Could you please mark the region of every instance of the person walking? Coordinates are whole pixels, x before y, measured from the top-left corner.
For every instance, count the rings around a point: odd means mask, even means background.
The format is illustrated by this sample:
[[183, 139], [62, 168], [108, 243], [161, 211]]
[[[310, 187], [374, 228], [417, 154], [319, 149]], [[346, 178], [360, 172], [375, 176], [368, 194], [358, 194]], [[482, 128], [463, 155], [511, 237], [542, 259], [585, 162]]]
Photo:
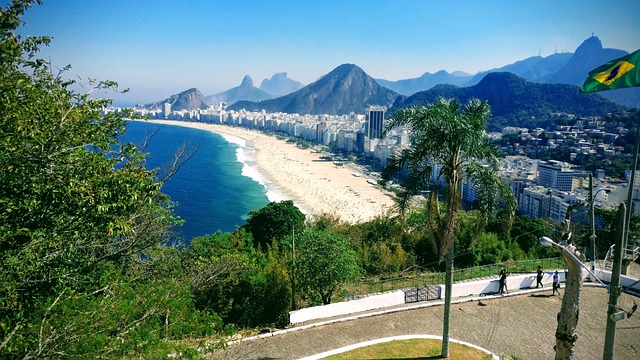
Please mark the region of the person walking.
[[560, 295], [559, 288], [559, 277], [557, 269], [554, 273], [553, 278], [553, 288], [552, 295], [555, 295], [556, 290], [558, 293], [558, 295]]
[[506, 279], [508, 275], [506, 269], [503, 268], [500, 272], [499, 275], [499, 285], [500, 283], [499, 290], [499, 294], [503, 295], [505, 293], [509, 294], [508, 293]]
[[542, 283], [542, 281], [544, 273], [539, 264], [537, 267], [536, 273], [537, 271], [536, 282], [536, 288], [542, 287], [542, 288], [544, 287]]

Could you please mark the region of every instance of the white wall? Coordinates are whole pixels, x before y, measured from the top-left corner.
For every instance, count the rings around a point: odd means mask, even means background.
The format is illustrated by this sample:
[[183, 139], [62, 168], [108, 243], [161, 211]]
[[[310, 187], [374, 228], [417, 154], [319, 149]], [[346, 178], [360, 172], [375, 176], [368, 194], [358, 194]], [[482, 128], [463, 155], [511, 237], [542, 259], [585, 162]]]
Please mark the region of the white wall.
[[[473, 295], [477, 295], [497, 293], [499, 290], [499, 280], [496, 276], [496, 280], [489, 280], [485, 279], [453, 284], [452, 297], [460, 297]], [[518, 290], [522, 288], [526, 288], [535, 287], [536, 283], [536, 274], [526, 274], [524, 275], [515, 275], [507, 277], [507, 290], [510, 291]], [[553, 272], [546, 272], [543, 276], [542, 282], [544, 285], [548, 285], [552, 284], [552, 280]], [[558, 271], [559, 275], [559, 282], [565, 282], [565, 273], [563, 269], [562, 271]], [[444, 285], [441, 285], [441, 298], [443, 298], [445, 293]]]
[[369, 296], [365, 298], [350, 301], [334, 303], [328, 305], [311, 307], [290, 312], [290, 323], [294, 324], [316, 319], [333, 317], [333, 316], [350, 314], [380, 308], [404, 304], [405, 299], [405, 295], [403, 291], [399, 290], [397, 291]]
[[[308, 308], [290, 312], [290, 322], [294, 324], [316, 319], [329, 318], [334, 316], [352, 314], [365, 311], [404, 304], [405, 295], [402, 290], [371, 296], [361, 299]], [[497, 293], [499, 289], [499, 281], [496, 275], [496, 279], [486, 279], [453, 284], [452, 298]], [[507, 288], [509, 292], [515, 291], [525, 288], [535, 287], [536, 281], [536, 273], [507, 276]], [[635, 283], [637, 279], [622, 275], [620, 284], [624, 287], [631, 287], [640, 292], [640, 283]], [[610, 282], [611, 271], [596, 269], [596, 275], [602, 282]], [[553, 271], [549, 271], [544, 274], [542, 282], [545, 286], [551, 288]], [[560, 282], [565, 282], [565, 273], [564, 269], [558, 269]], [[445, 297], [445, 285], [439, 285], [440, 299]], [[582, 269], [582, 276], [587, 279], [589, 274], [586, 269]]]
[[[630, 287], [636, 291], [640, 291], [640, 283], [637, 283], [638, 279], [623, 275], [621, 275], [620, 280], [620, 285], [624, 288]], [[596, 269], [595, 273], [600, 280], [604, 282], [610, 283], [611, 279], [611, 271], [607, 270]]]

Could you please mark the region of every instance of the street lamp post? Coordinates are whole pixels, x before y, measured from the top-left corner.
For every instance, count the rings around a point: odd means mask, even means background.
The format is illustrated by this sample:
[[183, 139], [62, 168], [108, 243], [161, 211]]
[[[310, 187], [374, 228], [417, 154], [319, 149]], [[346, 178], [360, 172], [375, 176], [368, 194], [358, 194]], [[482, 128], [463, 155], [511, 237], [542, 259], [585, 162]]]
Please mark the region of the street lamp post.
[[581, 288], [583, 284], [582, 271], [581, 273], [582, 262], [575, 254], [575, 247], [563, 241], [560, 245], [547, 237], [543, 237], [539, 240], [543, 246], [552, 246], [557, 249], [564, 260], [567, 266], [565, 293], [562, 299], [562, 305], [557, 317], [558, 321], [555, 337], [556, 337], [556, 344], [555, 349], [556, 353], [555, 360], [561, 360], [572, 359], [574, 342], [578, 339], [575, 332], [578, 322], [579, 307]]
[[590, 241], [591, 253], [590, 270], [591, 268], [591, 281], [596, 281], [595, 274], [596, 261], [597, 257], [596, 240], [597, 237], [595, 233], [595, 197], [602, 191], [608, 192], [610, 189], [599, 189], [594, 195], [593, 188], [593, 176], [590, 172], [589, 177], [589, 201], [590, 211], [591, 233], [589, 237]]
[[623, 254], [622, 250], [627, 232], [626, 226], [629, 226], [627, 219], [626, 213], [632, 211], [631, 207], [628, 210], [623, 202], [619, 208], [619, 215], [618, 228], [616, 234], [616, 243], [614, 249], [614, 262], [612, 270], [609, 291], [609, 299], [607, 311], [607, 318], [605, 338], [605, 343], [603, 355], [603, 360], [612, 360], [614, 357], [614, 353], [616, 330], [616, 322], [624, 318], [618, 311], [618, 299], [621, 293], [620, 278], [622, 268]]

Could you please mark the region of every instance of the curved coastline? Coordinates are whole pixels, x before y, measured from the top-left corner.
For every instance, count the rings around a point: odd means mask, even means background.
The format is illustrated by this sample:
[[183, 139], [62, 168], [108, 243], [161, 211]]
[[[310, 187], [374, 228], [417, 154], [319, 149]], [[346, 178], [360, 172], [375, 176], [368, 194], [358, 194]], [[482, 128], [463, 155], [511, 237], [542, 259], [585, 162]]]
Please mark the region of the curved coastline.
[[308, 150], [299, 149], [294, 145], [257, 131], [214, 124], [168, 120], [146, 120], [154, 123], [190, 127], [214, 132], [222, 136], [228, 141], [238, 145], [237, 158], [243, 165], [242, 175], [248, 176], [266, 188], [268, 201], [293, 200], [297, 207], [308, 216], [323, 213], [333, 214], [342, 220], [351, 223], [363, 222], [387, 213], [395, 203], [391, 194], [376, 186], [369, 184], [364, 177], [353, 175], [353, 171], [346, 167], [336, 166], [332, 162], [320, 159], [318, 154], [313, 154]]

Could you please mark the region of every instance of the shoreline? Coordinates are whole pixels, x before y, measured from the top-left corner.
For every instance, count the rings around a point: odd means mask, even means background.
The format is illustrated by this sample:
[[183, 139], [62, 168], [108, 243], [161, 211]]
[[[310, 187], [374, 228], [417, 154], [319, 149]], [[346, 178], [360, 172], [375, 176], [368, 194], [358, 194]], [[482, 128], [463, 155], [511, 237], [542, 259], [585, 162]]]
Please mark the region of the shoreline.
[[[234, 143], [242, 149], [254, 149], [254, 153], [243, 159], [237, 158], [246, 167], [255, 170], [256, 174], [246, 174], [243, 167], [243, 175], [251, 178], [265, 187], [267, 199], [271, 201], [291, 200], [308, 217], [324, 213], [331, 214], [351, 224], [365, 222], [379, 216], [386, 215], [395, 203], [391, 193], [367, 182], [367, 178], [363, 176], [355, 176], [353, 170], [346, 166], [336, 166], [330, 161], [320, 159], [318, 154], [311, 153], [310, 149], [300, 149], [295, 145], [257, 131], [216, 124], [170, 120], [155, 120], [143, 120], [152, 123], [188, 127], [213, 132], [223, 137], [226, 141]], [[244, 145], [234, 140], [228, 136], [243, 139]]]

